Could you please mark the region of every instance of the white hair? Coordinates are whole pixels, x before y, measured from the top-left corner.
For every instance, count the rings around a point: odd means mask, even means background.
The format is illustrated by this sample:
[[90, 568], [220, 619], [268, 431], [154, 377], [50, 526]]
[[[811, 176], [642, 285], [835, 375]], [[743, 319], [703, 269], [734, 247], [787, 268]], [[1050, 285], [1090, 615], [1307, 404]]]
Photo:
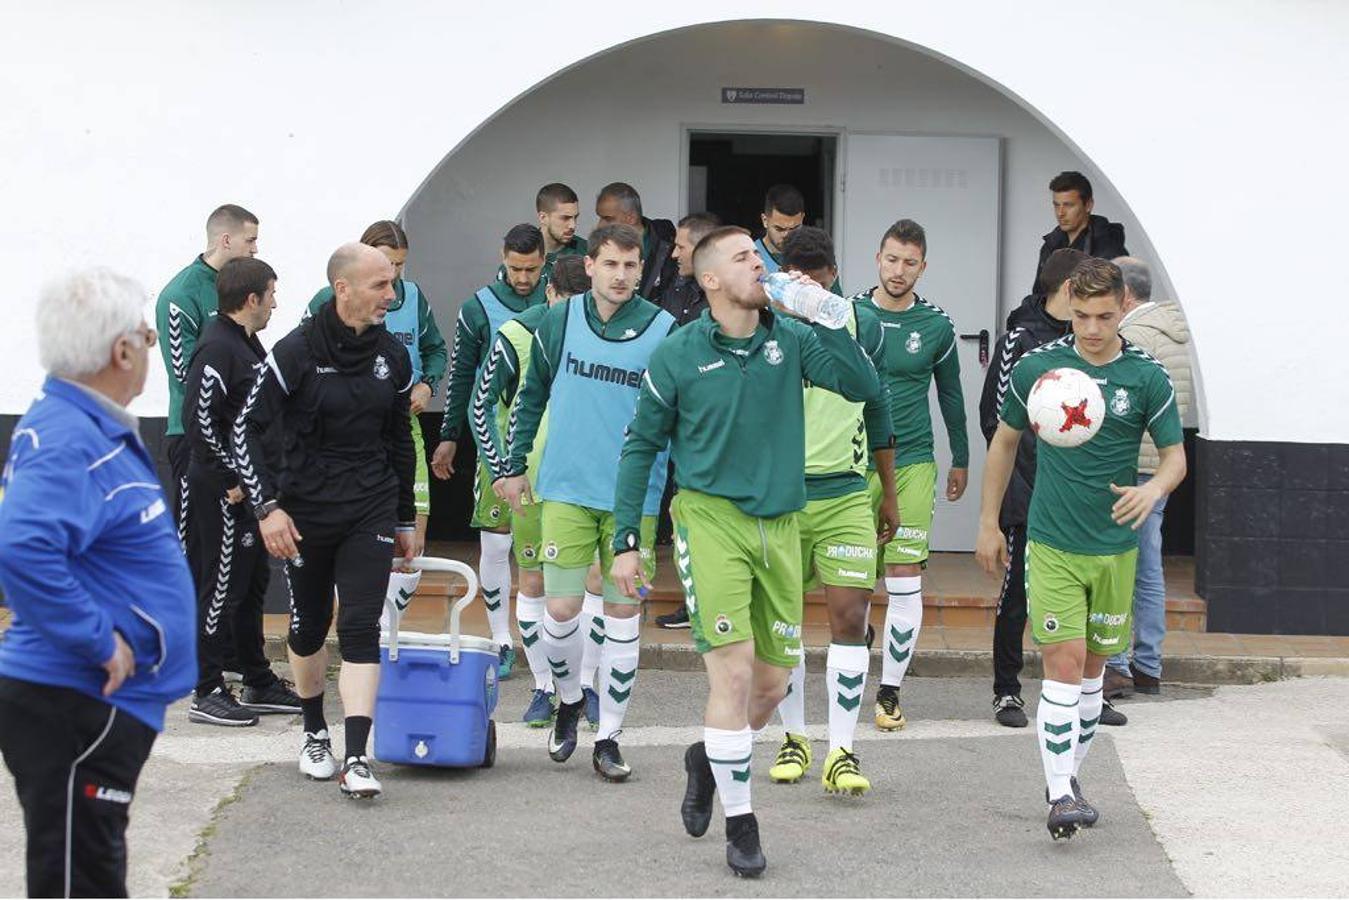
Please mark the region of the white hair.
[[143, 313], [148, 297], [143, 287], [135, 280], [100, 266], [64, 274], [45, 285], [39, 297], [36, 314], [39, 360], [46, 371], [58, 377], [77, 378], [93, 375], [109, 365], [111, 350], [117, 339], [140, 328], [143, 323]]

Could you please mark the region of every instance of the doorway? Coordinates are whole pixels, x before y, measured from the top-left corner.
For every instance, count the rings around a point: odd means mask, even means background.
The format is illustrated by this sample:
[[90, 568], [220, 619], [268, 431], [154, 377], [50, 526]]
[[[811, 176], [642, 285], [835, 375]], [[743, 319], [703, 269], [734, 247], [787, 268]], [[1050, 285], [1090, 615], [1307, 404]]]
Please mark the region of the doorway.
[[725, 223], [747, 226], [757, 238], [762, 230], [760, 215], [767, 188], [780, 183], [793, 185], [803, 193], [806, 205], [806, 223], [834, 233], [836, 177], [838, 154], [838, 134], [820, 134], [698, 130], [688, 130], [687, 212], [714, 212]]

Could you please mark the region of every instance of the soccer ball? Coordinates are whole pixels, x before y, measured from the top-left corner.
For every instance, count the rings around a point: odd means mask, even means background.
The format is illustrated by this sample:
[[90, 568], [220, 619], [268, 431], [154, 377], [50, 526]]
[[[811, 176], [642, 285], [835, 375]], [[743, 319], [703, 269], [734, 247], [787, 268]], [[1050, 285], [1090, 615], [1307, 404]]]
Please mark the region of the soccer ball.
[[1099, 430], [1105, 411], [1104, 399], [1100, 388], [1088, 374], [1075, 368], [1065, 367], [1047, 371], [1040, 376], [1032, 387], [1027, 402], [1027, 412], [1031, 430], [1040, 438], [1052, 445], [1060, 447], [1077, 447], [1089, 441]]

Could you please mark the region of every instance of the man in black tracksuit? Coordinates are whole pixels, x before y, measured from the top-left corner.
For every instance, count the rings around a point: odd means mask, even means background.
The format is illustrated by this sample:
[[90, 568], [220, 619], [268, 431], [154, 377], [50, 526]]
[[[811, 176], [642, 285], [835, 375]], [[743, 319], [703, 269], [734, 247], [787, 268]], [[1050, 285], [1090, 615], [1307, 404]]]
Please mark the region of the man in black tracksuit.
[[675, 255], [676, 228], [669, 219], [647, 219], [643, 214], [640, 196], [634, 187], [622, 182], [613, 182], [601, 189], [596, 201], [596, 215], [599, 226], [611, 224], [626, 224], [636, 229], [642, 235], [642, 250], [643, 270], [637, 292], [641, 297], [659, 305], [677, 277], [679, 265]]
[[[994, 632], [994, 705], [997, 721], [1010, 727], [1024, 727], [1027, 723], [1020, 694], [1019, 674], [1024, 664], [1022, 651], [1027, 612], [1024, 573], [1026, 526], [1035, 477], [1037, 439], [1029, 428], [1023, 432], [1018, 447], [1015, 465], [1000, 511], [999, 523], [1007, 540], [1010, 560], [1001, 590]], [[1008, 331], [997, 340], [979, 403], [980, 428], [988, 442], [998, 427], [999, 415], [1010, 381], [1012, 368], [1025, 353], [1067, 334], [1071, 328], [1064, 284], [1071, 270], [1087, 255], [1077, 250], [1061, 249], [1047, 257], [1036, 293], [1029, 296], [1008, 316]]]
[[[335, 298], [277, 343], [250, 391], [232, 434], [236, 466], [268, 552], [285, 560], [292, 607], [288, 646], [307, 733], [300, 757], [301, 773], [323, 781], [339, 773], [323, 711], [325, 640], [333, 618], [334, 588], [340, 596], [336, 630], [343, 663], [339, 684], [345, 714], [346, 750], [340, 773], [340, 789], [349, 796], [374, 797], [382, 790], [365, 756], [379, 680], [379, 621], [395, 552], [409, 561], [415, 556], [414, 451], [409, 412], [413, 372], [407, 350], [383, 326], [385, 315], [395, 299], [393, 267], [378, 249], [351, 243], [336, 250], [327, 267]], [[278, 419], [283, 429], [283, 463], [278, 471], [269, 466], [262, 447], [263, 433]]]
[[[198, 500], [189, 506], [187, 550], [197, 593], [199, 675], [188, 720], [195, 722], [231, 726], [255, 725], [258, 713], [299, 714], [299, 697], [273, 673], [265, 656], [261, 614], [269, 577], [268, 559], [257, 534], [257, 524], [244, 499], [229, 445], [230, 430], [266, 354], [255, 334], [267, 325], [274, 307], [275, 271], [266, 263], [247, 256], [225, 262], [217, 276], [218, 313], [203, 330], [190, 362], [183, 401], [184, 429], [192, 453], [187, 475], [190, 493]], [[222, 668], [226, 658], [238, 666], [244, 680], [242, 706], [224, 682]]]

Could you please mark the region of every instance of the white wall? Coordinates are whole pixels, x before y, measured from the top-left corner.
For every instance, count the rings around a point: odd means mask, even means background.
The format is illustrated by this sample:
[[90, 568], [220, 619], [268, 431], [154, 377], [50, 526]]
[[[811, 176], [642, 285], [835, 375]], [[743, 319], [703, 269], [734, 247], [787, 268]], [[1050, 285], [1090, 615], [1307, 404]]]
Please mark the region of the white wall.
[[[514, 223], [534, 220], [534, 190], [547, 181], [562, 180], [581, 195], [582, 235], [594, 227], [593, 200], [600, 187], [613, 180], [627, 180], [639, 189], [648, 216], [677, 219], [681, 213], [682, 128], [690, 125], [996, 136], [1003, 139], [1004, 173], [1001, 311], [996, 320], [980, 321], [957, 321], [962, 329], [1000, 331], [1007, 311], [1021, 302], [1033, 281], [1042, 235], [1055, 226], [1046, 183], [1064, 169], [1090, 170], [1090, 165], [1016, 102], [952, 65], [895, 42], [821, 25], [730, 23], [686, 30], [635, 43], [586, 63], [548, 82], [505, 110], [444, 161], [406, 208], [405, 219], [413, 245], [407, 269], [437, 302], [439, 320], [449, 323], [460, 302], [494, 275], [502, 235]], [[803, 86], [807, 102], [800, 106], [727, 105], [719, 102], [723, 86]], [[1131, 251], [1156, 262], [1136, 220], [1105, 179], [1096, 176], [1096, 212], [1125, 224]], [[875, 283], [875, 269], [843, 272], [845, 290], [860, 290]], [[929, 249], [930, 268], [961, 265], [937, 240]], [[1170, 295], [1164, 281], [1157, 296]]]
[[[1023, 100], [1105, 174], [1145, 227], [1191, 317], [1206, 375], [1210, 438], [1349, 442], [1349, 418], [1329, 414], [1321, 391], [1287, 391], [1289, 375], [1302, 385], [1331, 385], [1340, 411], [1349, 368], [1338, 326], [1344, 323], [1341, 268], [1333, 250], [1349, 189], [1339, 177], [1349, 95], [1343, 61], [1349, 6], [1311, 1], [1236, 5], [1211, 0], [1134, 2], [1123, 15], [1115, 7], [1055, 0], [821, 4], [799, 0], [692, 0], [663, 6], [596, 0], [577, 8], [540, 4], [505, 14], [499, 7], [412, 0], [383, 3], [242, 0], [222, 7], [157, 0], [133, 5], [55, 0], [45, 4], [7, 4], [0, 36], [0, 202], [7, 228], [0, 259], [14, 324], [0, 335], [7, 376], [0, 384], [0, 412], [21, 411], [39, 380], [28, 311], [41, 280], [62, 266], [93, 261], [114, 264], [156, 288], [199, 250], [201, 220], [218, 202], [242, 202], [263, 217], [262, 254], [282, 272], [282, 319], [296, 317], [333, 247], [404, 204], [439, 161], [499, 109], [562, 68], [633, 39], [707, 21], [757, 18], [822, 19], [895, 37], [955, 61]], [[153, 415], [164, 408], [159, 372], [137, 411]], [[673, 180], [642, 185], [654, 197], [673, 197]], [[1262, 322], [1274, 303], [1280, 324], [1267, 331]], [[1286, 326], [1289, 306], [1308, 328]], [[730, 62], [690, 60], [690, 71]], [[1014, 278], [1020, 257], [1009, 253], [1009, 278]]]

